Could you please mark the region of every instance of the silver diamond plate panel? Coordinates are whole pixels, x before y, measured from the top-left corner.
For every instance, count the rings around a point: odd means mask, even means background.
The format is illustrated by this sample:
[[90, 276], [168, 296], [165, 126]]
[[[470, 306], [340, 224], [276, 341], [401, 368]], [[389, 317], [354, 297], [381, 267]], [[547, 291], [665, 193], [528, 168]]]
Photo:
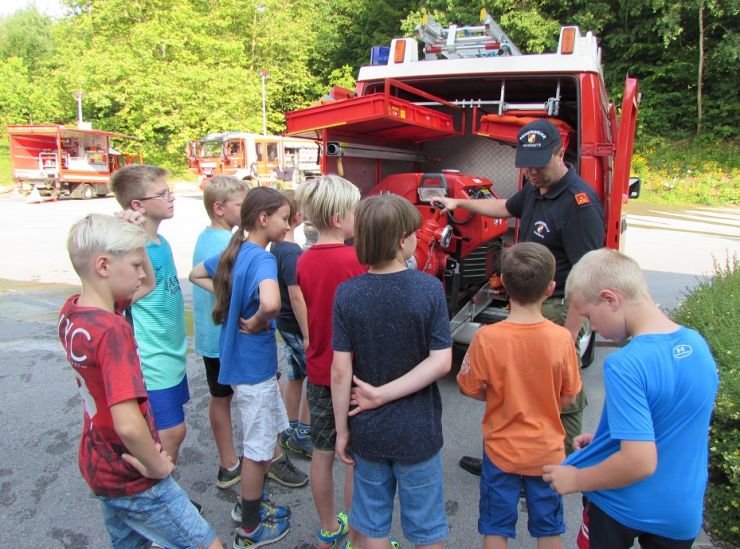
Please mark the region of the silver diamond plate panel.
[[488, 138], [468, 135], [424, 143], [423, 150], [429, 159], [422, 165], [424, 172], [438, 172], [444, 169], [455, 169], [467, 174], [482, 176], [491, 180], [493, 184], [493, 190], [502, 198], [508, 198], [518, 190], [519, 170], [514, 166], [515, 148], [492, 140]]

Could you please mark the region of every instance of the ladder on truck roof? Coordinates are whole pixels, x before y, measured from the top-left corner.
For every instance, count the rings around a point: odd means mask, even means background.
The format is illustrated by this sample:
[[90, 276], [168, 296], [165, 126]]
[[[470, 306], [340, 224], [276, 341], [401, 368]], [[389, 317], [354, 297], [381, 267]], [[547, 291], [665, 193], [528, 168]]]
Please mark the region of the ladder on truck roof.
[[461, 26], [453, 24], [446, 28], [441, 26], [432, 18], [425, 15], [424, 24], [416, 27], [415, 32], [417, 36], [425, 45], [424, 51], [426, 59], [436, 59], [438, 54], [450, 59], [454, 59], [510, 55], [521, 55], [521, 53], [498, 24], [485, 9], [481, 9], [481, 25]]

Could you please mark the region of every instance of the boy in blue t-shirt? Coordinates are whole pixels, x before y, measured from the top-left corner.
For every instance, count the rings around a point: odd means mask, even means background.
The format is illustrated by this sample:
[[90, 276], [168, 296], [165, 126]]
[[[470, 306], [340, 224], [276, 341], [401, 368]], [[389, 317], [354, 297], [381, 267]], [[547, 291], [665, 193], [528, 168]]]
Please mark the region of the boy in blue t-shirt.
[[[240, 478], [241, 463], [234, 450], [231, 415], [232, 387], [218, 383], [220, 367], [219, 352], [219, 340], [221, 328], [213, 323], [211, 315], [215, 301], [213, 294], [195, 285], [193, 285], [193, 313], [195, 333], [195, 351], [203, 357], [209, 390], [211, 397], [209, 403], [209, 418], [220, 461], [216, 484], [217, 488], [226, 489], [239, 482]], [[210, 257], [220, 254], [227, 246], [232, 236], [232, 230], [239, 225], [241, 206], [249, 186], [246, 183], [232, 176], [217, 175], [205, 183], [203, 195], [204, 206], [211, 222], [200, 234], [196, 243], [193, 254], [193, 267]]]
[[718, 383], [716, 366], [706, 342], [697, 332], [673, 323], [650, 298], [644, 276], [634, 260], [613, 250], [603, 249], [587, 253], [573, 268], [566, 283], [566, 295], [577, 311], [605, 338], [618, 341], [631, 340], [627, 345], [608, 356], [604, 363], [605, 403], [596, 433], [579, 435], [574, 441], [575, 452], [560, 465], [546, 465], [544, 477], [561, 494], [584, 492], [584, 524], [578, 538], [579, 547], [618, 549], [632, 547], [635, 537], [644, 549], [661, 548], [689, 549], [701, 529], [703, 501], [707, 478], [708, 428]]
[[111, 189], [120, 205], [144, 216], [143, 226], [150, 238], [146, 249], [155, 274], [156, 286], [152, 292], [132, 306], [134, 332], [141, 361], [141, 366], [155, 421], [163, 447], [176, 463], [179, 450], [186, 433], [184, 406], [190, 399], [186, 370], [186, 339], [184, 309], [184, 302], [170, 245], [158, 231], [161, 221], [173, 218], [175, 196], [169, 189], [166, 170], [155, 166], [135, 164], [123, 167], [111, 177]]
[[[342, 461], [354, 465], [354, 490], [349, 521], [359, 536], [354, 540], [360, 547], [399, 546], [389, 539], [396, 486], [399, 492], [402, 529], [407, 539], [418, 547], [442, 548], [449, 533], [445, 512], [440, 452], [443, 442], [441, 419], [442, 407], [436, 380], [448, 373], [451, 366], [451, 339], [446, 299], [440, 282], [432, 276], [405, 266], [416, 247], [416, 233], [421, 219], [418, 210], [404, 198], [394, 195], [380, 195], [361, 201], [355, 216], [355, 245], [359, 262], [370, 265], [368, 272], [342, 283], [336, 291], [333, 315], [333, 341], [334, 357], [331, 370], [331, 392], [337, 434], [336, 451]], [[353, 379], [356, 385], [351, 399], [350, 394]], [[358, 406], [349, 411], [350, 400]]]

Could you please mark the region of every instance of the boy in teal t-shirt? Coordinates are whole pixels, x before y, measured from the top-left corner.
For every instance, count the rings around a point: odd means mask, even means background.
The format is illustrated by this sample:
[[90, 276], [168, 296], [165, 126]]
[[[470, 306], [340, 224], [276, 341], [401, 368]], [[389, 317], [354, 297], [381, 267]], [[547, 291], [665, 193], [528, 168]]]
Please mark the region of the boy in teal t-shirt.
[[161, 168], [149, 165], [127, 165], [111, 177], [111, 188], [122, 208], [139, 212], [144, 218], [143, 226], [150, 238], [146, 250], [155, 273], [156, 286], [152, 292], [132, 306], [133, 324], [143, 375], [163, 449], [176, 461], [186, 430], [183, 406], [190, 398], [186, 373], [186, 339], [184, 309], [184, 302], [170, 245], [164, 237], [158, 233], [160, 223], [174, 216], [174, 194], [170, 191], [167, 181], [168, 172]]

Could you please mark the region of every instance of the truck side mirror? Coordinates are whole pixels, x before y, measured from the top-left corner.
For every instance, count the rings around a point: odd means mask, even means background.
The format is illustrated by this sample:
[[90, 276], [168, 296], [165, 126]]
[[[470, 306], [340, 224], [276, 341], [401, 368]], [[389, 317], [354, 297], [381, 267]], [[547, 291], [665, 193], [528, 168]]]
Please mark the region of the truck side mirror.
[[630, 177], [628, 185], [628, 198], [633, 199], [639, 198], [640, 193], [640, 189], [641, 179], [637, 177]]

